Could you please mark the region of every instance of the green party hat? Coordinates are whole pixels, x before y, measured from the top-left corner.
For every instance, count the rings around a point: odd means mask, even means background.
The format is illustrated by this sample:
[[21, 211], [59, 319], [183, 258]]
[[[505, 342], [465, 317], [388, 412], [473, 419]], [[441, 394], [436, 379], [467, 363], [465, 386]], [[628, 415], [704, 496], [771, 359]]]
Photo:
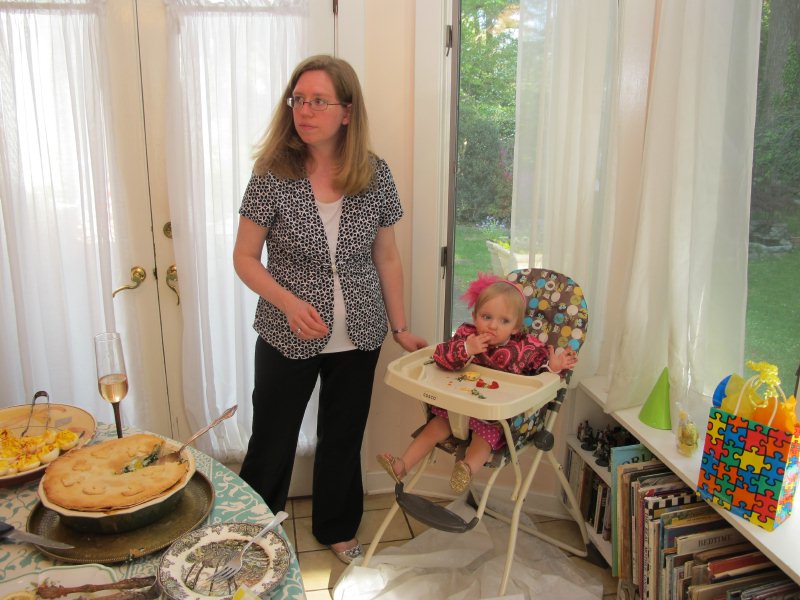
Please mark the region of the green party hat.
[[670, 412], [669, 383], [668, 370], [666, 366], [661, 373], [656, 383], [639, 413], [639, 419], [645, 424], [657, 429], [669, 430], [672, 428]]

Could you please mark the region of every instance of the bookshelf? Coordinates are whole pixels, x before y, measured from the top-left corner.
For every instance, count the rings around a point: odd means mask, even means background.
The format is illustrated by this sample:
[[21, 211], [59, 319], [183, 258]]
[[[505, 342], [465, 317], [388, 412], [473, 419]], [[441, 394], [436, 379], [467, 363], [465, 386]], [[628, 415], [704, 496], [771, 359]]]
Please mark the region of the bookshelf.
[[[797, 549], [797, 541], [800, 537], [800, 506], [794, 506], [793, 515], [771, 533], [748, 522], [713, 503], [709, 503], [719, 514], [795, 582], [800, 584], [800, 553]], [[696, 489], [702, 455], [703, 437], [699, 440], [700, 448], [689, 457], [679, 454], [675, 447], [675, 437], [671, 430], [661, 430], [650, 427], [641, 422], [638, 417], [639, 406], [609, 413], [614, 420], [629, 431], [658, 458], [690, 487]], [[605, 376], [586, 378], [578, 386], [578, 393], [587, 396], [594, 401], [599, 408], [604, 408], [607, 391], [607, 384]], [[705, 431], [704, 423], [697, 421], [701, 433]], [[576, 425], [580, 420], [572, 420]]]

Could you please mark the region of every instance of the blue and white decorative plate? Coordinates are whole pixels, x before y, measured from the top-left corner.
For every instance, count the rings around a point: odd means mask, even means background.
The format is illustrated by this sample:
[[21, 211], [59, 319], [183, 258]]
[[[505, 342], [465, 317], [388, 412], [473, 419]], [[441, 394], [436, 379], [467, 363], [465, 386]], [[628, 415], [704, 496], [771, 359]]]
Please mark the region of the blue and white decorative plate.
[[286, 540], [273, 530], [250, 546], [245, 554], [242, 569], [235, 577], [226, 581], [211, 581], [211, 578], [230, 556], [241, 550], [261, 529], [262, 524], [226, 522], [208, 526], [188, 533], [174, 542], [161, 558], [158, 573], [158, 580], [165, 595], [172, 600], [197, 599], [229, 599], [242, 584], [260, 596], [278, 586], [289, 569], [291, 554]]

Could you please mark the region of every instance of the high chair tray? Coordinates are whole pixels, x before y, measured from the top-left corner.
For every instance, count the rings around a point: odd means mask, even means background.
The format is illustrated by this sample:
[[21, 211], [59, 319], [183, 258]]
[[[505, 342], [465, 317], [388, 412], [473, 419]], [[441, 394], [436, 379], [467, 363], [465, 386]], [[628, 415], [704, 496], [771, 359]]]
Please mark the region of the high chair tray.
[[518, 375], [471, 364], [461, 371], [448, 371], [438, 366], [432, 358], [436, 345], [431, 345], [392, 361], [388, 366], [385, 378], [386, 384], [425, 403], [480, 419], [491, 420], [510, 418], [526, 411], [539, 408], [554, 399], [557, 391], [565, 385], [559, 375], [547, 372], [533, 376]]

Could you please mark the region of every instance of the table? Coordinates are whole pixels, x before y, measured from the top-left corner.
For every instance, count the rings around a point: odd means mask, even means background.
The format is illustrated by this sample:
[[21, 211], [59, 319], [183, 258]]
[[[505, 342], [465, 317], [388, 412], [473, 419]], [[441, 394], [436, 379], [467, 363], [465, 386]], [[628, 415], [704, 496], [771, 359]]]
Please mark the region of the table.
[[[205, 525], [232, 521], [265, 524], [273, 515], [270, 509], [257, 493], [234, 472], [204, 453], [190, 447], [195, 457], [197, 470], [203, 473], [213, 485], [216, 496], [211, 512]], [[3, 540], [0, 544], [0, 582], [64, 563], [59, 562], [41, 553], [31, 545]], [[40, 479], [0, 489], [0, 518], [24, 531], [29, 514], [38, 502], [37, 490]], [[292, 555], [289, 571], [278, 588], [274, 589], [269, 597], [275, 600], [306, 598], [296, 554], [289, 542]], [[166, 549], [132, 561], [108, 565], [115, 573], [118, 579], [155, 574], [161, 556]], [[116, 437], [115, 426], [98, 422], [95, 441]]]

